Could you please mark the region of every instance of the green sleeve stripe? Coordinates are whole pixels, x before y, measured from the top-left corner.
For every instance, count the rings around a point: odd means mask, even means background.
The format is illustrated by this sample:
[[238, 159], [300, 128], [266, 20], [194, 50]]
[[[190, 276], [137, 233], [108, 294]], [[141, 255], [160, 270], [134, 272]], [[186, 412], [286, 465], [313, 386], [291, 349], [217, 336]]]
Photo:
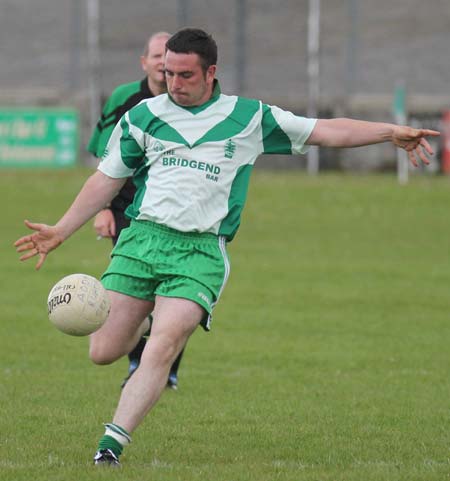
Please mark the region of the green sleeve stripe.
[[122, 131], [120, 142], [121, 159], [126, 166], [131, 169], [135, 169], [141, 164], [144, 157], [144, 152], [136, 140], [131, 133], [129, 124], [127, 120], [127, 114], [122, 119], [120, 124]]
[[264, 153], [269, 154], [292, 154], [292, 146], [291, 141], [287, 135], [276, 121], [269, 106], [263, 103], [262, 133]]

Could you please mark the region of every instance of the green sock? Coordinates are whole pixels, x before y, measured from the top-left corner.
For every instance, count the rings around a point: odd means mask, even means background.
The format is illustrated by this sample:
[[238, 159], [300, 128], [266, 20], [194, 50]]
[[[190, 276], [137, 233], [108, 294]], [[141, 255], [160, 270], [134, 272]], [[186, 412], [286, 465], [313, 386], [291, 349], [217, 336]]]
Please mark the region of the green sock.
[[110, 449], [118, 458], [120, 456], [123, 450], [123, 446], [115, 439], [112, 437], [108, 435], [104, 435], [100, 440], [98, 446], [98, 450]]
[[98, 446], [98, 450], [109, 449], [118, 457], [120, 456], [123, 450], [124, 446], [128, 445], [131, 441], [131, 437], [126, 430], [115, 424], [111, 423], [105, 425], [106, 428], [105, 433], [99, 442]]

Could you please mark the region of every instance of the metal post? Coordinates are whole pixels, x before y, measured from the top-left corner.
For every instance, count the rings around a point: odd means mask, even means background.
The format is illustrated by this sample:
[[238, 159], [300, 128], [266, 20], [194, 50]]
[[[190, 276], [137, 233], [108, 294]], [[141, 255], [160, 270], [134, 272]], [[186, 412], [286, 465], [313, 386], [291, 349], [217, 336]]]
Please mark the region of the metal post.
[[189, 18], [189, 0], [178, 0], [177, 7], [177, 11], [178, 27], [181, 28], [188, 26]]
[[[404, 81], [398, 82], [395, 89], [393, 110], [395, 123], [399, 125], [406, 125], [407, 121], [406, 100], [406, 91]], [[403, 149], [397, 147], [397, 176], [399, 184], [405, 185], [409, 179], [409, 166], [407, 152]]]
[[358, 4], [357, 0], [348, 0], [349, 16], [349, 23], [350, 21], [348, 40], [347, 63], [347, 74], [346, 87], [347, 101], [354, 94], [357, 87], [357, 71], [356, 67], [357, 63], [357, 41], [358, 33], [357, 35], [358, 17]]
[[69, 21], [70, 23], [69, 27], [70, 31], [69, 35], [70, 41], [70, 47], [68, 59], [69, 61], [67, 72], [66, 87], [71, 91], [77, 90], [80, 86], [81, 62], [80, 42], [81, 36], [82, 9], [79, 0], [71, 0], [70, 7], [70, 17]]
[[90, 103], [90, 122], [91, 130], [94, 128], [100, 115], [100, 102], [101, 104], [99, 81], [99, 57], [99, 0], [86, 0], [87, 12], [87, 36], [88, 58], [88, 83]]
[[247, 60], [246, 37], [245, 32], [247, 20], [247, 0], [236, 0], [236, 36], [235, 53], [236, 51], [235, 60], [235, 90], [238, 95], [243, 95], [246, 85], [246, 66]]
[[[308, 109], [307, 113], [309, 118], [316, 118], [318, 114], [319, 88], [319, 51], [320, 29], [320, 0], [309, 0], [308, 29]], [[319, 148], [314, 146], [309, 149], [307, 156], [307, 170], [309, 174], [314, 175], [318, 173], [319, 169]]]

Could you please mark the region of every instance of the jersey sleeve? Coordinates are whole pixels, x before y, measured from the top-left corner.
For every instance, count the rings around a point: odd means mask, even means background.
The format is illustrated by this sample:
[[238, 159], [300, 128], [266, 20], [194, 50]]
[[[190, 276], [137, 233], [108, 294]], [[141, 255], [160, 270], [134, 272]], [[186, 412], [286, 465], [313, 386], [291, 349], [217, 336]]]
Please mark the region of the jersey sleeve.
[[103, 156], [102, 160], [97, 169], [112, 178], [121, 178], [131, 176], [136, 169], [145, 161], [145, 156], [144, 133], [130, 122], [128, 111], [121, 119], [113, 130]]
[[268, 154], [303, 154], [309, 149], [305, 143], [311, 134], [313, 130], [317, 120], [294, 115], [292, 112], [286, 111], [275, 106], [270, 106], [263, 103], [262, 122], [262, 131], [263, 153]]

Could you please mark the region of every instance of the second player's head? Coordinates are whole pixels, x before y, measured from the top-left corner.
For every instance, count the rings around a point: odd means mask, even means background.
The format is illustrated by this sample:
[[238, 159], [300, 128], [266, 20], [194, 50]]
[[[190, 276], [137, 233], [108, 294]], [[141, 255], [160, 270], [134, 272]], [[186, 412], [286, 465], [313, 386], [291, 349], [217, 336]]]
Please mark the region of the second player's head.
[[155, 88], [157, 86], [159, 87], [165, 83], [164, 68], [164, 60], [166, 48], [166, 41], [170, 38], [170, 34], [166, 32], [157, 32], [150, 37], [147, 42], [141, 57], [141, 64], [142, 68], [146, 73], [149, 79], [149, 83]]

